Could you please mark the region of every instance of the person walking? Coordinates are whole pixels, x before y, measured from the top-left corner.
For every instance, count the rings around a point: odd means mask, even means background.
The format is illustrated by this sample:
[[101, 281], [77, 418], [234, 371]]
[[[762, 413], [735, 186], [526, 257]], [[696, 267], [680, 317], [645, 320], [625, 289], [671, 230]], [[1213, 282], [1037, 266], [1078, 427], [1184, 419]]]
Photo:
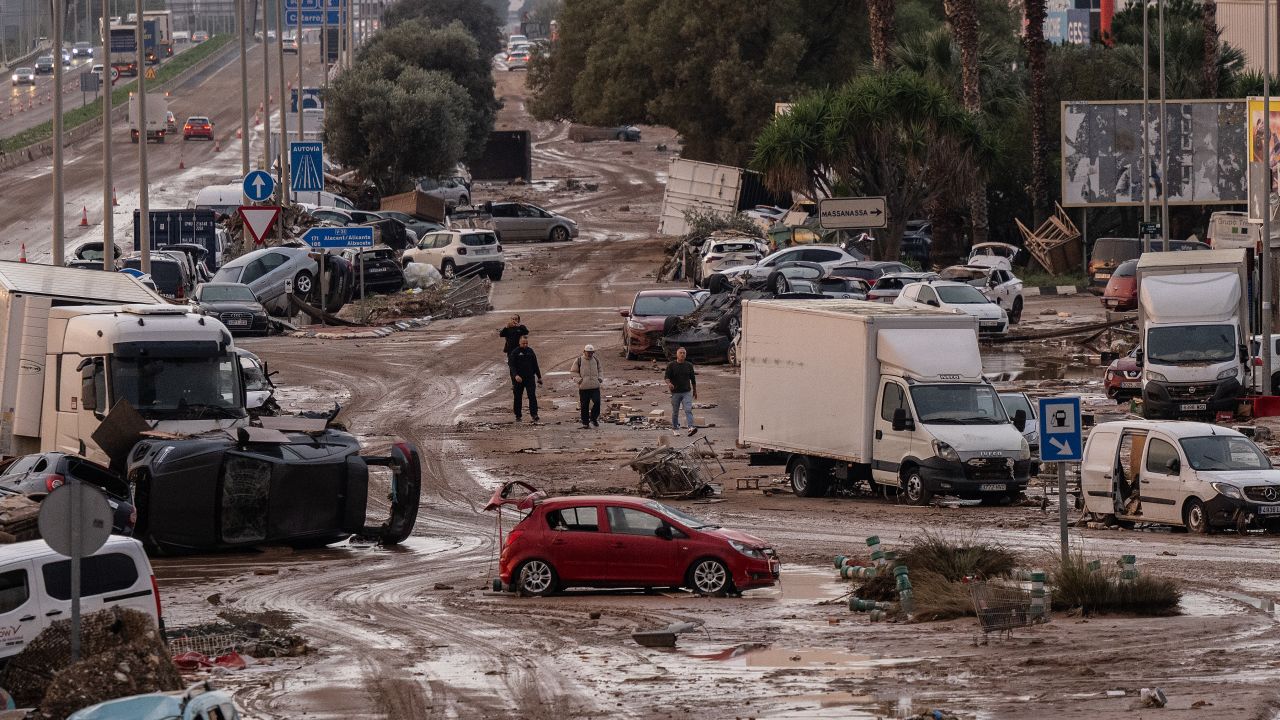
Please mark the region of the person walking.
[[668, 364], [665, 376], [671, 395], [672, 412], [671, 419], [673, 434], [678, 435], [680, 430], [679, 415], [682, 405], [684, 409], [689, 437], [697, 433], [692, 410], [692, 401], [697, 399], [696, 376], [694, 365], [687, 361], [687, 351], [682, 347], [676, 351], [676, 360]]
[[573, 363], [571, 373], [577, 385], [579, 393], [581, 425], [585, 429], [591, 426], [599, 427], [599, 419], [601, 399], [602, 371], [600, 361], [595, 355], [595, 347], [591, 344], [586, 344], [582, 353]]
[[519, 346], [519, 338], [529, 335], [529, 330], [521, 323], [519, 314], [515, 314], [510, 317], [506, 326], [501, 329], [498, 333], [504, 340], [504, 355], [510, 356], [511, 352]]
[[514, 414], [517, 422], [522, 421], [522, 393], [527, 394], [530, 417], [535, 422], [539, 421], [535, 382], [539, 387], [543, 383], [535, 351], [529, 347], [527, 334], [519, 337], [518, 346], [507, 356], [514, 396]]

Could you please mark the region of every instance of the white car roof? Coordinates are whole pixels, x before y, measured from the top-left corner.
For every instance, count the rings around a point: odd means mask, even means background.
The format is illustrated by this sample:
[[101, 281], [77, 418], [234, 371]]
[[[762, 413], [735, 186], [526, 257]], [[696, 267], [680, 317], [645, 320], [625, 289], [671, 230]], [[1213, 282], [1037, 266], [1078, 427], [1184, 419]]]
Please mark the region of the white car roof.
[[1119, 431], [1128, 430], [1159, 431], [1177, 439], [1218, 435], [1232, 437], [1246, 437], [1234, 429], [1208, 423], [1188, 421], [1170, 421], [1138, 420], [1130, 420], [1114, 421], [1098, 424], [1092, 432], [1108, 429]]
[[[39, 558], [58, 554], [43, 539], [0, 545], [0, 563]], [[111, 535], [96, 555], [112, 550], [128, 552], [130, 548], [136, 548], [139, 553], [143, 553], [141, 543], [133, 538], [116, 535]]]

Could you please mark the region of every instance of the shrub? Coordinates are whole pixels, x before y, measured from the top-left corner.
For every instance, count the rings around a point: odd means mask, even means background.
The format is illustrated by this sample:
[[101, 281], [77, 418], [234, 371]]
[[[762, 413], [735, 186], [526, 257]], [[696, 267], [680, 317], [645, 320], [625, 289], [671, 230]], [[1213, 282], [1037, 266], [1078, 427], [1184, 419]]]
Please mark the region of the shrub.
[[1085, 615], [1111, 612], [1150, 616], [1177, 615], [1182, 592], [1178, 583], [1171, 579], [1142, 574], [1130, 581], [1122, 582], [1118, 566], [1105, 564], [1099, 569], [1091, 572], [1082, 554], [1074, 553], [1064, 562], [1058, 559], [1052, 573], [1052, 606], [1054, 610], [1079, 609]]
[[960, 582], [967, 576], [986, 578], [1007, 576], [1017, 565], [1019, 558], [1016, 553], [1000, 545], [978, 541], [972, 537], [952, 540], [939, 534], [924, 532], [900, 557], [909, 569], [910, 575], [914, 578], [919, 571], [931, 571], [951, 582]]

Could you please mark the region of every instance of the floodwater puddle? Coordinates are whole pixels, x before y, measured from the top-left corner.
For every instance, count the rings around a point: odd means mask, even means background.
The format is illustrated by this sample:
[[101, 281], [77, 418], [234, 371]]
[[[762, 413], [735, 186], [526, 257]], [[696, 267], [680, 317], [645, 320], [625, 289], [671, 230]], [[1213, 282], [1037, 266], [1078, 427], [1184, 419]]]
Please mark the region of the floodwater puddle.
[[808, 668], [817, 669], [830, 668], [861, 675], [870, 676], [878, 668], [915, 664], [920, 658], [878, 658], [868, 655], [832, 648], [799, 647], [795, 648], [780, 647], [758, 643], [747, 643], [738, 645], [713, 653], [691, 655], [697, 659], [720, 662], [730, 666], [753, 668]]
[[1216, 594], [1212, 594], [1185, 590], [1179, 604], [1179, 608], [1183, 615], [1198, 617], [1219, 617], [1238, 613], [1242, 610], [1237, 604]]
[[778, 585], [770, 591], [762, 591], [755, 594], [762, 596], [772, 593], [779, 599], [786, 601], [819, 601], [839, 598], [850, 590], [849, 583], [838, 578], [837, 571], [830, 569], [825, 570], [814, 567], [803, 567], [787, 566], [782, 572]]
[[1102, 374], [1096, 354], [1080, 353], [1077, 345], [1070, 348], [1046, 346], [1042, 355], [1030, 355], [1022, 352], [1006, 351], [984, 348], [982, 355], [983, 375], [994, 382], [1026, 381], [1031, 380], [1091, 380], [1101, 382]]

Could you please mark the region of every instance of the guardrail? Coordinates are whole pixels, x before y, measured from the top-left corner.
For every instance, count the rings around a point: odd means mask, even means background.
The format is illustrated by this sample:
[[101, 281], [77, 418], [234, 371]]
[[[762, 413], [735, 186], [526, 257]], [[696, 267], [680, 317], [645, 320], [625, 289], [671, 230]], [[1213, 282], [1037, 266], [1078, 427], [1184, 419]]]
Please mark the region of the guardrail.
[[0, 64], [0, 73], [8, 74], [12, 68], [20, 67], [32, 63], [35, 59], [44, 54], [48, 54], [52, 48], [51, 44], [45, 43], [37, 46], [38, 47], [29, 54], [16, 58], [10, 58], [7, 64]]

